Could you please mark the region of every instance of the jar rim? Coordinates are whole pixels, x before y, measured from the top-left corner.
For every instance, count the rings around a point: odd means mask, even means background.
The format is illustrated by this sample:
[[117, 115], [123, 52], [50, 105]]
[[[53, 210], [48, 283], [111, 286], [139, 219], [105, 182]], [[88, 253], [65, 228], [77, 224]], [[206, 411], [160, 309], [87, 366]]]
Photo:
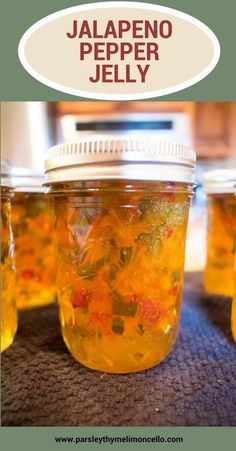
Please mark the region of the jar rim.
[[135, 136], [101, 136], [99, 135], [81, 139], [76, 141], [66, 143], [51, 147], [46, 153], [45, 164], [46, 185], [57, 182], [88, 180], [139, 180], [185, 182], [195, 183], [195, 176], [196, 156], [194, 150], [186, 146], [170, 142], [162, 141], [158, 138], [146, 138]]
[[216, 169], [206, 172], [203, 176], [203, 185], [204, 189], [207, 194], [228, 193], [236, 193], [236, 169]]
[[21, 192], [44, 193], [45, 189], [43, 185], [44, 181], [44, 174], [39, 172], [34, 171], [29, 168], [21, 167], [15, 167], [13, 168], [12, 169], [12, 180], [13, 188], [14, 192]]
[[7, 188], [12, 188], [12, 184], [11, 173], [12, 169], [10, 160], [3, 154], [1, 154], [1, 186]]

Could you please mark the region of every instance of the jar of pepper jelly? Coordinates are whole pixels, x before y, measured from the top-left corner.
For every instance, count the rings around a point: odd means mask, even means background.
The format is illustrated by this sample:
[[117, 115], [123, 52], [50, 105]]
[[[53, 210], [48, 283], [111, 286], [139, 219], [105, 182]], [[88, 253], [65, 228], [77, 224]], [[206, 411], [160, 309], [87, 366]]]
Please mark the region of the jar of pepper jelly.
[[11, 222], [11, 201], [12, 197], [11, 190], [10, 168], [9, 163], [6, 158], [2, 156], [1, 159], [1, 234], [2, 232], [1, 241], [1, 352], [8, 348], [13, 341], [17, 328], [17, 315], [15, 291], [15, 273], [14, 250], [14, 246]]
[[234, 277], [234, 293], [232, 301], [231, 322], [231, 328], [233, 337], [235, 342], [236, 342], [236, 258], [235, 256], [235, 260]]
[[18, 168], [13, 171], [14, 196], [12, 206], [12, 218], [15, 248], [16, 272], [16, 290], [17, 308], [22, 309], [44, 306], [53, 302], [56, 296], [55, 279], [55, 263], [53, 247], [53, 220], [51, 207], [51, 203], [42, 185], [44, 179], [43, 175], [34, 173], [25, 169]]
[[46, 159], [46, 184], [53, 195], [55, 208], [55, 227], [57, 288], [63, 337], [72, 355], [81, 363], [90, 368], [111, 373], [127, 373], [147, 369], [162, 361], [171, 350], [177, 338], [179, 321], [185, 251], [186, 227], [195, 178], [195, 152], [185, 147], [147, 139], [121, 137], [94, 137], [76, 142], [59, 145], [49, 149]]
[[[232, 301], [231, 320], [231, 328], [233, 337], [235, 342], [236, 342], [236, 244], [235, 247], [235, 253], [234, 272], [234, 292]], [[236, 196], [236, 183], [235, 185], [235, 198]]]
[[227, 170], [226, 168], [221, 170], [213, 170], [204, 174], [204, 188], [207, 195], [208, 224], [207, 235], [207, 260], [204, 275], [204, 285], [207, 292], [228, 296], [233, 296], [234, 284], [234, 259], [235, 249], [236, 227], [236, 198], [235, 193], [236, 169]]

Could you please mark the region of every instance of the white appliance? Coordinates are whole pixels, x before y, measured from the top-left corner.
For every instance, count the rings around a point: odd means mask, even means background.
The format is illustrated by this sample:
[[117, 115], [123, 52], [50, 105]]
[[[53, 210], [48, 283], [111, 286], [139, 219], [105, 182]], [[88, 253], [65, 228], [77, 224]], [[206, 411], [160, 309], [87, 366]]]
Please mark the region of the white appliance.
[[92, 115], [65, 115], [59, 120], [58, 141], [70, 141], [86, 135], [99, 134], [118, 134], [123, 133], [135, 135], [157, 135], [162, 139], [172, 142], [181, 143], [190, 146], [192, 145], [192, 137], [189, 116], [184, 113], [133, 113], [131, 114], [114, 114], [110, 115], [106, 114]]
[[45, 152], [50, 145], [50, 133], [46, 102], [1, 102], [1, 147], [2, 153], [8, 157], [11, 162], [13, 168], [24, 168], [39, 173], [43, 173], [44, 169], [44, 156]]

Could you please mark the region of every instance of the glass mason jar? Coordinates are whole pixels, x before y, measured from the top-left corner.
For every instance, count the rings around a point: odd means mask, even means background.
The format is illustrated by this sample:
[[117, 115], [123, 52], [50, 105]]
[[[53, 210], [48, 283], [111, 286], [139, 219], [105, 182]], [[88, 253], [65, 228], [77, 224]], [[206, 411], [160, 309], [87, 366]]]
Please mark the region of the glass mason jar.
[[236, 227], [236, 198], [235, 194], [236, 170], [228, 170], [215, 170], [207, 172], [204, 176], [204, 187], [207, 194], [208, 219], [207, 240], [207, 260], [204, 275], [204, 285], [207, 292], [228, 296], [233, 296], [234, 284], [234, 259], [235, 249]]
[[81, 363], [90, 368], [111, 373], [129, 373], [150, 368], [165, 358], [175, 343], [178, 331], [182, 287], [186, 232], [190, 200], [193, 193], [195, 158], [195, 152], [182, 146], [135, 138], [94, 138], [49, 149], [46, 160], [46, 183], [54, 197], [55, 205], [55, 226], [57, 290], [59, 303], [61, 327], [64, 340], [72, 355]]
[[1, 158], [1, 231], [2, 235], [1, 240], [1, 352], [8, 348], [13, 341], [17, 328], [17, 314], [15, 292], [15, 275], [14, 248], [13, 237], [11, 225], [11, 182], [9, 174], [9, 164], [3, 156]]
[[234, 293], [232, 303], [231, 320], [231, 328], [233, 337], [236, 343], [236, 258], [235, 256], [235, 261], [234, 278]]
[[22, 309], [44, 306], [53, 302], [56, 296], [55, 277], [55, 262], [53, 246], [53, 220], [50, 200], [42, 186], [44, 177], [19, 168], [14, 173], [13, 181], [14, 185], [14, 196], [12, 206], [12, 220], [15, 245], [16, 275], [17, 285], [16, 290], [17, 308]]

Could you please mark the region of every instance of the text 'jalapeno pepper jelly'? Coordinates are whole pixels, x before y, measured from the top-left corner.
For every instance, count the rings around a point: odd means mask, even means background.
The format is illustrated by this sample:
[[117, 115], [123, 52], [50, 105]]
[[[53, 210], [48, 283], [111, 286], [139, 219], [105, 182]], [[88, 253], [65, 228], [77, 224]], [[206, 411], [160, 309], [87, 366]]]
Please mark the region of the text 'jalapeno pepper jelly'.
[[46, 184], [54, 197], [55, 211], [55, 231], [57, 272], [57, 285], [62, 333], [66, 344], [74, 357], [87, 367], [106, 372], [117, 373], [133, 372], [149, 368], [163, 360], [172, 348], [177, 338], [182, 287], [186, 232], [190, 200], [192, 196], [195, 179], [195, 152], [186, 147], [152, 140], [118, 136], [120, 137], [93, 137], [76, 142], [59, 145], [49, 149], [46, 159]]

